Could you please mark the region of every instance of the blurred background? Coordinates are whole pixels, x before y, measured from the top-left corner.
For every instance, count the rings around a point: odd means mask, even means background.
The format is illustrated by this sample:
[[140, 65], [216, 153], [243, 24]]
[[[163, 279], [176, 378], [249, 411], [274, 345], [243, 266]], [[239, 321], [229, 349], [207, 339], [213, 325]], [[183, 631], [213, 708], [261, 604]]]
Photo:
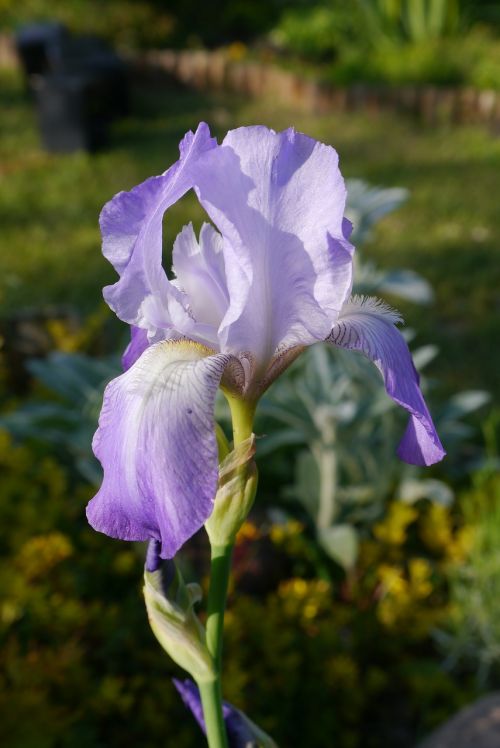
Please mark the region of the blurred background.
[[[259, 500], [238, 539], [226, 625], [225, 696], [269, 732], [282, 747], [392, 748], [415, 745], [465, 705], [500, 687], [500, 478], [498, 474], [500, 331], [498, 177], [500, 162], [500, 9], [498, 2], [455, 0], [254, 0], [169, 0], [0, 0], [0, 222], [2, 233], [0, 260], [0, 743], [7, 748], [121, 748], [128, 746], [194, 748], [204, 742], [169, 681], [177, 672], [150, 633], [140, 592], [144, 547], [101, 537], [87, 526], [84, 510], [101, 477], [90, 448], [105, 383], [118, 373], [128, 333], [102, 302], [101, 287], [114, 281], [113, 270], [100, 254], [99, 210], [114, 194], [166, 169], [175, 159], [182, 134], [205, 119], [219, 138], [230, 128], [259, 122], [279, 130], [290, 125], [337, 148], [349, 191], [348, 208], [357, 247], [356, 292], [376, 294], [403, 311], [408, 339], [448, 456], [442, 464], [424, 471], [401, 464], [393, 453], [406, 421], [385, 395], [378, 372], [360, 357], [318, 347], [304, 354], [263, 400], [257, 427], [260, 480]], [[198, 227], [204, 217], [191, 194], [170, 210], [163, 229], [166, 267], [175, 234], [192, 218]], [[207, 579], [207, 542], [202, 532], [183, 549], [181, 563], [187, 580]], [[223, 401], [216, 415], [227, 426]]]

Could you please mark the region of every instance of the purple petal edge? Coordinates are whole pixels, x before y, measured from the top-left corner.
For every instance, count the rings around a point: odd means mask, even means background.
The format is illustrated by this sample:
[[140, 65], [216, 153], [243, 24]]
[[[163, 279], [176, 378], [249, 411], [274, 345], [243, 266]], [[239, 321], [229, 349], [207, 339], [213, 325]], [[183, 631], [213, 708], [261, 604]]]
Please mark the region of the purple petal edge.
[[131, 339], [122, 356], [122, 366], [125, 372], [139, 359], [142, 354], [149, 346], [149, 342], [146, 330], [131, 325], [130, 331]]
[[[245, 748], [248, 744], [253, 742], [255, 737], [249, 729], [248, 725], [240, 711], [227, 702], [223, 702], [223, 714], [228, 736], [229, 748]], [[202, 731], [206, 734], [205, 722], [204, 720], [200, 694], [198, 687], [192, 680], [186, 679], [183, 681], [176, 679], [172, 679], [175, 686], [187, 708], [191, 711]]]
[[148, 179], [128, 192], [120, 192], [105, 205], [100, 216], [100, 226], [103, 240], [102, 249], [104, 255], [111, 263], [120, 276], [116, 283], [105, 288], [103, 292], [105, 300], [118, 317], [127, 323], [147, 328], [154, 334], [158, 328], [168, 329], [189, 324], [190, 318], [183, 303], [182, 295], [168, 280], [162, 266], [162, 222], [165, 211], [182, 197], [193, 185], [192, 167], [208, 151], [216, 147], [216, 140], [211, 138], [208, 126], [201, 122], [195, 133], [188, 132], [179, 145], [180, 159], [164, 173]]
[[394, 326], [399, 320], [399, 315], [376, 299], [355, 297], [345, 307], [328, 340], [339, 347], [361, 352], [377, 365], [383, 376], [386, 390], [389, 396], [410, 413], [410, 420], [397, 451], [398, 456], [408, 463], [423, 466], [429, 466], [443, 459], [446, 453], [442, 446], [428, 409], [419, 387], [419, 377], [414, 365], [407, 345], [399, 330]]
[[161, 558], [172, 558], [185, 541], [200, 529], [212, 511], [218, 477], [218, 458], [213, 411], [216, 392], [229, 357], [221, 354], [207, 356], [207, 350], [193, 343], [164, 341], [149, 347], [128, 371], [112, 381], [106, 388], [98, 429], [94, 437], [93, 448], [104, 469], [104, 478], [100, 489], [87, 508], [87, 517], [94, 529], [119, 539], [140, 541], [155, 539], [161, 542]]

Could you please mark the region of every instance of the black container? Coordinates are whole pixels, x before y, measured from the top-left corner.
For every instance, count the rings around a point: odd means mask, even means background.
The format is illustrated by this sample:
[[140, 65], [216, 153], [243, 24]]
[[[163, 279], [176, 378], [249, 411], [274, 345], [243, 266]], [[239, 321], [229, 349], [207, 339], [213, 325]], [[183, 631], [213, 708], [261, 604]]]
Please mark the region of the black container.
[[107, 87], [98, 76], [84, 73], [60, 73], [37, 77], [33, 80], [41, 138], [45, 149], [51, 152], [66, 153], [79, 150], [94, 151], [107, 144], [108, 136], [108, 117]]
[[103, 41], [97, 37], [80, 35], [82, 36], [69, 36], [62, 40], [55, 70], [67, 73], [85, 74], [98, 79], [102, 90], [105, 94], [104, 108], [109, 119], [128, 114], [130, 107], [128, 67], [112, 49]]
[[63, 24], [54, 22], [52, 23], [40, 23], [23, 26], [16, 35], [16, 49], [27, 80], [33, 75], [40, 75], [54, 69], [60, 54], [60, 50], [68, 33]]

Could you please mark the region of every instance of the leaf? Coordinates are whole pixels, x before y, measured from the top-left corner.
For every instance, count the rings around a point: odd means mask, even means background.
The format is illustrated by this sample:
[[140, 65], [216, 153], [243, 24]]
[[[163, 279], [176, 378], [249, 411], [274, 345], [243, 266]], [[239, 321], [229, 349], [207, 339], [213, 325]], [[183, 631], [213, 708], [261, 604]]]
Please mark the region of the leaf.
[[399, 491], [400, 499], [406, 503], [414, 503], [421, 499], [427, 499], [444, 506], [448, 506], [453, 502], [454, 494], [452, 490], [448, 485], [441, 481], [433, 479], [425, 479], [421, 480], [413, 479], [406, 479], [401, 483]]
[[452, 417], [456, 418], [474, 412], [486, 404], [491, 400], [490, 394], [485, 391], [478, 390], [462, 391], [457, 394], [448, 401], [445, 413], [446, 418]]
[[342, 566], [347, 571], [353, 567], [357, 559], [359, 546], [358, 534], [353, 526], [345, 524], [343, 524], [320, 530], [318, 538], [321, 545], [328, 555]]
[[427, 281], [414, 271], [401, 269], [388, 272], [383, 274], [380, 279], [379, 290], [385, 293], [389, 293], [418, 304], [427, 304], [431, 302], [434, 296], [432, 288]]

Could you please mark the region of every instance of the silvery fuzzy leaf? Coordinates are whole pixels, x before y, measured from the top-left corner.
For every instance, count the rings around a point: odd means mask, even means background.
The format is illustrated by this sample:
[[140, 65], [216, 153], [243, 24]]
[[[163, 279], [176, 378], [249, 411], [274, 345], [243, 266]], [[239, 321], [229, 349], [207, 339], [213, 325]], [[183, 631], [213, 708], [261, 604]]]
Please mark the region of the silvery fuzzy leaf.
[[285, 446], [297, 446], [305, 443], [304, 433], [300, 430], [291, 428], [277, 431], [268, 435], [266, 434], [259, 440], [258, 449], [259, 457], [265, 456]]
[[429, 344], [412, 351], [412, 354], [415, 366], [418, 371], [422, 371], [439, 353], [439, 349], [434, 345]]
[[451, 398], [447, 403], [444, 412], [445, 418], [457, 418], [474, 412], [486, 404], [491, 400], [490, 394], [485, 391], [479, 390], [471, 390], [458, 393]]
[[408, 191], [403, 188], [383, 188], [369, 185], [364, 181], [356, 179], [347, 180], [347, 195], [346, 216], [353, 223], [354, 229], [351, 239], [356, 244], [361, 244], [369, 238], [371, 227], [380, 219], [400, 206], [408, 197]]
[[354, 527], [348, 524], [340, 524], [327, 528], [323, 528], [318, 531], [318, 538], [321, 545], [331, 558], [336, 561], [347, 571], [353, 567], [357, 559], [359, 547], [358, 535]]
[[83, 354], [55, 351], [45, 359], [33, 359], [28, 364], [29, 371], [41, 382], [52, 391], [64, 398], [76, 402], [83, 402], [97, 389], [102, 393], [105, 383], [115, 376], [120, 372], [119, 362], [115, 357], [105, 360], [92, 358]]
[[421, 499], [428, 499], [444, 506], [450, 506], [454, 498], [454, 493], [448, 485], [441, 481], [433, 479], [408, 479], [403, 480], [399, 488], [399, 497], [403, 502], [412, 504]]
[[378, 291], [383, 294], [390, 294], [417, 304], [427, 304], [431, 303], [434, 297], [434, 293], [429, 283], [421, 276], [415, 272], [410, 270], [399, 269], [384, 273], [380, 278], [378, 287]]

